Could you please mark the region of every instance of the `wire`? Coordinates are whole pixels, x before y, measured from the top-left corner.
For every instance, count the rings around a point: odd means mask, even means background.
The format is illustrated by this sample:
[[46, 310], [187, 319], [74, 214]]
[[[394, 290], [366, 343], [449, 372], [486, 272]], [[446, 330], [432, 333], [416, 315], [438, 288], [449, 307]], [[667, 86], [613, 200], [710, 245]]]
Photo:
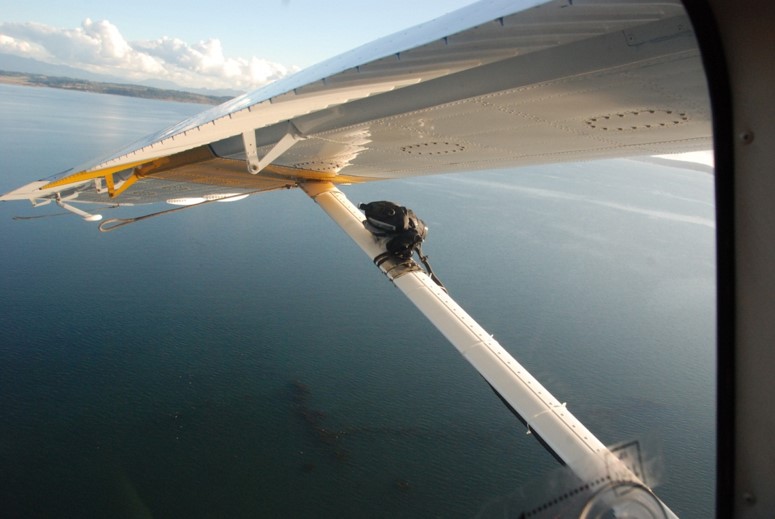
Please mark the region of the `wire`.
[[427, 273], [432, 280], [441, 288], [446, 292], [448, 292], [446, 288], [441, 281], [435, 274], [432, 269], [428, 260], [428, 256], [422, 253], [421, 245], [419, 243], [416, 248], [419, 258], [425, 267]]
[[27, 216], [15, 216], [11, 218], [14, 220], [29, 220], [45, 218], [55, 216], [69, 215], [72, 213], [66, 212], [60, 213], [55, 213], [43, 215]]
[[[221, 198], [217, 198], [182, 207], [178, 207], [131, 218], [111, 218], [100, 223], [98, 227], [100, 232], [109, 232], [130, 224], [143, 220], [176, 212], [197, 207], [215, 202], [219, 202], [228, 201], [233, 198], [241, 197], [245, 195], [250, 195], [270, 190], [256, 190], [250, 192], [234, 194], [234, 195]], [[289, 189], [293, 185], [287, 185], [282, 188]]]
[[216, 201], [217, 200], [209, 200], [188, 206], [174, 208], [158, 212], [131, 218], [114, 218], [108, 219], [100, 223], [98, 227], [100, 232], [109, 232], [130, 224], [146, 219], [192, 208]]

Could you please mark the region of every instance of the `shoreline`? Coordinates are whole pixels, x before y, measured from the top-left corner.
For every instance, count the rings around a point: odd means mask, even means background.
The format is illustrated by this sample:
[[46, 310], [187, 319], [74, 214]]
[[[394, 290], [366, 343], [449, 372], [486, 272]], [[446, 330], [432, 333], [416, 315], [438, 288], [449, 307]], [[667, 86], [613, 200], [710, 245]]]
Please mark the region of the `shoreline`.
[[176, 102], [193, 103], [211, 105], [218, 105], [233, 98], [228, 96], [213, 96], [177, 90], [164, 89], [132, 84], [101, 82], [57, 76], [0, 70], [0, 84], [8, 84], [20, 86], [43, 87], [125, 96]]

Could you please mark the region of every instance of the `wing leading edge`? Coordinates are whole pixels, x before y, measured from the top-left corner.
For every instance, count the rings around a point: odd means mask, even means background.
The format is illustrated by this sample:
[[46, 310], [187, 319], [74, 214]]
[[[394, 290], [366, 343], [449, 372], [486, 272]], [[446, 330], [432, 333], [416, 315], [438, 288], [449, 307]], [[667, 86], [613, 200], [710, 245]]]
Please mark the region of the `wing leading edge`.
[[52, 180], [35, 182], [2, 196], [0, 200], [30, 200], [34, 205], [65, 200], [90, 203], [149, 203], [186, 197], [203, 198], [288, 188], [310, 180], [350, 183], [441, 173], [506, 168], [535, 164], [708, 149], [711, 145], [710, 115], [702, 67], [691, 27], [680, 3], [628, 2], [576, 2], [553, 1], [514, 12], [513, 2], [482, 2], [404, 33], [381, 40], [221, 105], [140, 141], [111, 156], [76, 168]]

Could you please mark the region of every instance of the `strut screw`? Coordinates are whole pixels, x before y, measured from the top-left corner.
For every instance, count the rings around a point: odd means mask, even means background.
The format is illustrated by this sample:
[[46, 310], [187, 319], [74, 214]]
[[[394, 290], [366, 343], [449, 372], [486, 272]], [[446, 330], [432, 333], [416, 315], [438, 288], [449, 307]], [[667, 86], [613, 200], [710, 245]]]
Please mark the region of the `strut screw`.
[[754, 141], [754, 136], [753, 132], [749, 131], [744, 131], [739, 134], [740, 141], [744, 144], [749, 144]]

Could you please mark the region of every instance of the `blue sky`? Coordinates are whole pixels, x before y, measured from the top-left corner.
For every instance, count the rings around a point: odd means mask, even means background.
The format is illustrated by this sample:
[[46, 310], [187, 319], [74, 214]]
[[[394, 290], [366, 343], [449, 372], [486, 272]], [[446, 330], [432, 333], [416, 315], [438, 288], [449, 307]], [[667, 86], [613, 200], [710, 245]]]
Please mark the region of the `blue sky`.
[[[221, 4], [194, 0], [185, 3], [143, 0], [127, 2], [84, 0], [62, 2], [51, 0], [0, 0], [0, 52], [35, 58], [39, 60], [137, 79], [143, 69], [150, 76], [166, 73], [173, 65], [182, 69], [167, 79], [178, 82], [201, 83], [190, 86], [218, 87], [217, 74], [254, 78], [253, 87], [380, 37], [437, 17], [473, 2], [469, 0], [384, 0], [323, 2], [319, 0], [279, 0], [257, 1], [233, 0]], [[164, 71], [151, 61], [164, 59]]]

